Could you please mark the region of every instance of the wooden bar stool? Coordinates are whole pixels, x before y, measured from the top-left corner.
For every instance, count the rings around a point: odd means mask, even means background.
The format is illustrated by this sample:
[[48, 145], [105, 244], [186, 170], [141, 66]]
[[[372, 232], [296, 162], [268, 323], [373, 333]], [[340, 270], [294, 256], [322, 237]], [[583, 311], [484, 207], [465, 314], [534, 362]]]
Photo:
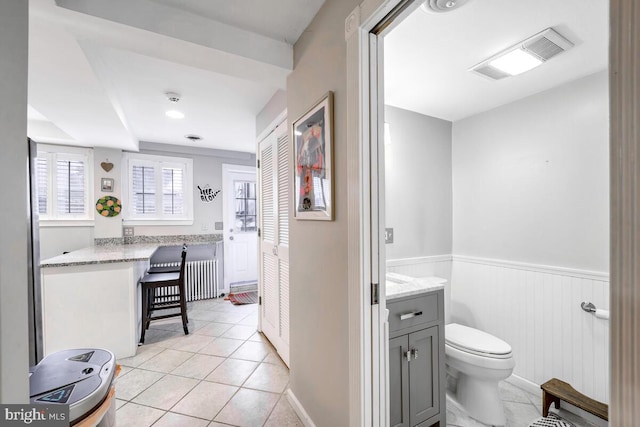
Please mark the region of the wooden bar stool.
[[[146, 274], [140, 281], [142, 288], [142, 329], [139, 343], [144, 344], [145, 333], [149, 326], [151, 321], [172, 317], [181, 316], [185, 335], [189, 335], [185, 290], [185, 269], [187, 250], [186, 244], [182, 249], [180, 268], [179, 272], [161, 273], [156, 273]], [[162, 315], [154, 315], [154, 311], [167, 310], [172, 310], [177, 308], [180, 311]], [[160, 293], [155, 292], [162, 288], [171, 290]]]

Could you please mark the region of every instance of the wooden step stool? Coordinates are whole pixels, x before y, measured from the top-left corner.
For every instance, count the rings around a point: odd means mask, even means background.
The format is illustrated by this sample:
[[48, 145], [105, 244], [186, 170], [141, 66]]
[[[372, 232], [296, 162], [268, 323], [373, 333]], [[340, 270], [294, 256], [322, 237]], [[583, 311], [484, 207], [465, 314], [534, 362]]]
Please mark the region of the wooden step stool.
[[556, 378], [554, 378], [541, 385], [543, 392], [542, 398], [543, 412], [544, 417], [548, 416], [550, 405], [554, 402], [556, 410], [560, 408], [560, 401], [564, 401], [596, 416], [604, 420], [608, 420], [608, 405], [590, 398], [574, 389], [571, 385]]

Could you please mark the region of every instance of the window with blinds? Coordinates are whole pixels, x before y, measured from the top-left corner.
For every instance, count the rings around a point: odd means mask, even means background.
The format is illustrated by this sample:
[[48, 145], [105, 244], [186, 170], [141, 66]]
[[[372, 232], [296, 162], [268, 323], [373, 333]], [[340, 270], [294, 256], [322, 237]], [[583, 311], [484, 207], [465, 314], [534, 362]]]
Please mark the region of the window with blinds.
[[90, 220], [92, 212], [88, 207], [90, 186], [89, 168], [90, 150], [76, 149], [71, 152], [56, 152], [40, 150], [35, 160], [36, 194], [39, 214], [41, 220]]
[[182, 215], [184, 211], [184, 199], [183, 176], [183, 170], [174, 168], [162, 168], [162, 181], [163, 191], [162, 195], [163, 213], [167, 215]]
[[125, 220], [132, 223], [136, 221], [152, 222], [175, 221], [193, 221], [192, 191], [192, 177], [193, 163], [192, 159], [128, 153], [125, 158], [128, 166], [129, 178], [128, 186], [129, 206]]
[[133, 165], [131, 174], [132, 178], [133, 209], [135, 213], [140, 215], [145, 214], [152, 214], [156, 212], [156, 195], [155, 168], [152, 166], [147, 166]]

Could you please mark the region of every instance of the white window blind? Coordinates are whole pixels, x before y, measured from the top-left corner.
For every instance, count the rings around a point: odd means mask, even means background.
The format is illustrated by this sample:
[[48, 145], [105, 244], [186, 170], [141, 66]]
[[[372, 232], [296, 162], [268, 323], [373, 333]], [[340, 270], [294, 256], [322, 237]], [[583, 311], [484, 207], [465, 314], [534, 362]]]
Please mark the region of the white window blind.
[[38, 157], [35, 159], [36, 177], [36, 187], [38, 206], [38, 213], [45, 216], [48, 212], [48, 195], [49, 183], [48, 160], [46, 157]]
[[87, 149], [80, 149], [73, 147], [58, 147], [43, 145], [39, 147], [35, 165], [36, 187], [38, 206], [38, 211], [41, 220], [93, 220], [93, 211], [89, 207], [91, 187], [90, 167], [91, 151]]
[[128, 185], [129, 206], [125, 220], [129, 222], [141, 221], [146, 224], [153, 222], [193, 221], [193, 187], [192, 183], [193, 165], [192, 159], [128, 153], [126, 157], [129, 181]]
[[152, 214], [156, 212], [156, 197], [155, 174], [154, 166], [148, 166], [132, 165], [132, 182], [133, 204], [133, 209], [136, 214]]
[[85, 165], [83, 161], [61, 160], [56, 160], [56, 187], [57, 213], [62, 215], [71, 214], [82, 214], [86, 211], [85, 198]]
[[183, 173], [183, 169], [171, 168], [162, 168], [163, 192], [163, 210], [164, 214], [173, 215], [182, 215], [184, 211], [184, 196]]

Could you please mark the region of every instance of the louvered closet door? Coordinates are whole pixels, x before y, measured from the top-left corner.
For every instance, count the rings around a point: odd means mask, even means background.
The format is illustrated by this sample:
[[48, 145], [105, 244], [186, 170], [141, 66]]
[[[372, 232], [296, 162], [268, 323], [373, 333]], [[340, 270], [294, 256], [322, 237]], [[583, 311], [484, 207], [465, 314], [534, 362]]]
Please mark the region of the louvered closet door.
[[289, 182], [289, 146], [285, 122], [260, 143], [259, 148], [260, 159], [259, 176], [261, 193], [260, 202], [260, 281], [261, 299], [260, 314], [262, 331], [274, 346], [285, 363], [289, 365], [289, 215], [290, 205]]

